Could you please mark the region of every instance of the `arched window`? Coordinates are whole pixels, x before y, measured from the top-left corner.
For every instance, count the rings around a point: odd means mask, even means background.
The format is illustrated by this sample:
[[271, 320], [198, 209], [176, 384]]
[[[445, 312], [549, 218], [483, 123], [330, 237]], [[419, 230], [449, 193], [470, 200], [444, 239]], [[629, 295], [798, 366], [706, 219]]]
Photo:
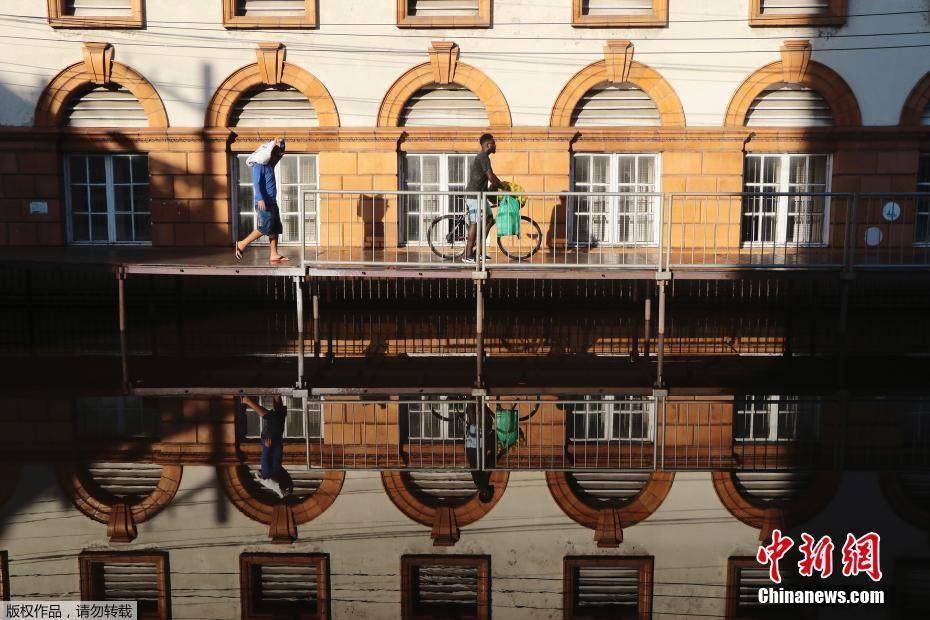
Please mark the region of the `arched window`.
[[124, 87], [112, 83], [107, 85], [96, 85], [88, 86], [74, 94], [67, 102], [62, 126], [84, 128], [97, 127], [130, 128], [148, 127], [149, 123], [145, 110], [137, 97]]
[[459, 127], [484, 127], [489, 125], [488, 115], [484, 105], [475, 93], [467, 88], [454, 83], [446, 85], [433, 84], [416, 91], [407, 101], [401, 114], [400, 125], [410, 127], [454, 126]]
[[780, 82], [771, 85], [761, 92], [750, 105], [745, 121], [746, 127], [831, 127], [834, 123], [830, 106], [820, 93], [805, 85]]
[[293, 86], [267, 87], [262, 86], [248, 91], [236, 101], [230, 120], [230, 127], [318, 127], [319, 123], [316, 110], [308, 98]]
[[578, 102], [572, 116], [572, 125], [579, 127], [620, 126], [657, 126], [661, 124], [659, 111], [653, 99], [639, 87], [629, 82], [613, 85], [605, 81], [587, 91]]

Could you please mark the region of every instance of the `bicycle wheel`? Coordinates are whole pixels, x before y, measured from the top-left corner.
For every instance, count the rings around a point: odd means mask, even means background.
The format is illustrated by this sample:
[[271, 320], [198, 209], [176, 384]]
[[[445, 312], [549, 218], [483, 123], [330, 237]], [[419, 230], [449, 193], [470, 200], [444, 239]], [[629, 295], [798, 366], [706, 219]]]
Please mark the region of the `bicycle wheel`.
[[467, 233], [467, 228], [464, 216], [451, 214], [436, 218], [430, 225], [427, 235], [429, 246], [433, 253], [442, 258], [453, 260], [464, 256]]
[[542, 232], [538, 224], [527, 216], [521, 216], [520, 221], [519, 234], [497, 238], [498, 247], [504, 255], [515, 260], [526, 260], [538, 252], [541, 246], [543, 237]]

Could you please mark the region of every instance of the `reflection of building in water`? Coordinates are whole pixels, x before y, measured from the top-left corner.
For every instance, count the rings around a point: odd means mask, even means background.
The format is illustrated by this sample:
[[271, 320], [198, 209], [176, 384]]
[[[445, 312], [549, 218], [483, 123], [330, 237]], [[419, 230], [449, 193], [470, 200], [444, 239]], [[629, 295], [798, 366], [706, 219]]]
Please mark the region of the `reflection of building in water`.
[[[308, 617], [395, 618], [437, 615], [519, 618], [594, 617], [761, 617], [752, 600], [761, 582], [750, 559], [775, 528], [844, 540], [847, 533], [883, 532], [882, 569], [897, 593], [884, 618], [925, 616], [927, 599], [918, 594], [930, 564], [926, 543], [930, 502], [927, 444], [917, 445], [925, 400], [904, 397], [839, 401], [831, 395], [648, 396], [628, 394], [487, 398], [482, 431], [475, 433], [494, 494], [480, 498], [467, 453], [468, 405], [481, 397], [417, 395], [318, 398], [299, 391], [287, 396], [286, 462], [296, 485], [294, 495], [282, 501], [255, 482], [259, 456], [259, 420], [232, 397], [144, 397], [6, 402], [13, 432], [0, 440], [9, 464], [2, 471], [4, 573], [11, 595], [111, 597], [132, 589], [150, 616], [266, 617], [304, 610]], [[114, 425], [109, 439], [95, 439], [81, 432], [116, 415], [147, 421]], [[522, 440], [506, 447], [502, 429], [514, 409]], [[867, 428], [874, 429], [875, 450], [863, 455]]]

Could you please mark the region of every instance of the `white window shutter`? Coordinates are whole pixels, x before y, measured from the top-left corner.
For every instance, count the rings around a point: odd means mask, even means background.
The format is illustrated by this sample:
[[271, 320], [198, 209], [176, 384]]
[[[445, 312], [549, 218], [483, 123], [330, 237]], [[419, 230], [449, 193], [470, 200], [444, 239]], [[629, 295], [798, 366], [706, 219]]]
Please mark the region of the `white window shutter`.
[[469, 472], [423, 472], [410, 472], [408, 476], [413, 486], [421, 493], [436, 499], [442, 502], [449, 501], [453, 502], [466, 500], [474, 495], [477, 491], [474, 481]]
[[647, 93], [631, 83], [624, 83], [617, 86], [610, 85], [605, 82], [589, 90], [579, 101], [573, 114], [573, 125], [579, 127], [616, 126], [660, 126], [660, 115], [655, 103]]
[[454, 608], [461, 606], [475, 607], [478, 603], [478, 568], [474, 566], [424, 565], [418, 567], [416, 571], [417, 579], [417, 600], [421, 605], [450, 607]]
[[304, 94], [292, 87], [278, 88], [270, 87], [251, 91], [244, 94], [235, 104], [230, 122], [231, 127], [318, 127], [319, 123], [316, 110], [310, 101]]
[[157, 565], [149, 562], [132, 562], [106, 561], [102, 565], [103, 600], [116, 601], [134, 600], [142, 604], [157, 605], [159, 600], [158, 577]]
[[236, 14], [240, 16], [255, 17], [281, 17], [304, 16], [306, 12], [306, 5], [305, 0], [237, 0], [236, 5]]
[[741, 490], [757, 499], [768, 502], [777, 501], [777, 502], [788, 501], [798, 496], [809, 484], [811, 480], [810, 472], [792, 471], [744, 471], [733, 474]]
[[72, 15], [77, 17], [94, 16], [131, 16], [132, 12], [131, 0], [68, 0], [65, 7], [67, 15]]
[[638, 495], [649, 481], [650, 476], [648, 472], [611, 473], [589, 472], [576, 472], [571, 474], [573, 481], [584, 494], [595, 500], [603, 502], [620, 502], [627, 501]]
[[654, 9], [653, 0], [584, 0], [582, 6], [582, 14], [589, 15], [624, 16], [647, 15], [652, 15]]
[[259, 590], [261, 594], [261, 602], [265, 604], [298, 604], [315, 605], [318, 597], [318, 568], [312, 565], [286, 564], [267, 564], [259, 566]]
[[408, 100], [401, 116], [401, 126], [413, 127], [450, 126], [465, 127], [484, 127], [489, 124], [487, 112], [481, 100], [469, 89], [456, 84], [442, 85], [437, 84], [419, 90]]
[[479, 0], [408, 0], [408, 15], [412, 16], [427, 17], [479, 16]]
[[761, 15], [825, 15], [829, 14], [830, 6], [829, 0], [761, 0], [760, 11]]
[[137, 98], [126, 88], [111, 85], [107, 86], [95, 86], [81, 95], [70, 100], [66, 107], [64, 125], [70, 127], [102, 127], [125, 128], [148, 127], [148, 121], [145, 111]]
[[745, 120], [746, 127], [829, 127], [833, 125], [832, 112], [829, 105], [820, 94], [806, 86], [782, 83], [776, 83], [764, 90], [751, 104]]
[[157, 464], [139, 463], [99, 463], [90, 463], [88, 470], [91, 477], [100, 487], [117, 498], [137, 497], [146, 497], [156, 490], [162, 476], [162, 466]]

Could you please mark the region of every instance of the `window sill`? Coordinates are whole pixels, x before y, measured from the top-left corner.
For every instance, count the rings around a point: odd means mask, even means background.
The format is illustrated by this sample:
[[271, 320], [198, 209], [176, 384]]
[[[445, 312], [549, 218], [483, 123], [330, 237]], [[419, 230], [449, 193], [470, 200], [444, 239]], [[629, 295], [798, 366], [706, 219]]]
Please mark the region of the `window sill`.
[[459, 29], [470, 28], [476, 29], [481, 28], [491, 28], [491, 22], [489, 18], [464, 16], [443, 18], [429, 17], [406, 16], [398, 19], [396, 26], [399, 28], [437, 28]]
[[263, 18], [237, 17], [228, 17], [224, 18], [223, 27], [229, 30], [262, 29], [315, 29], [320, 27], [316, 16], [296, 17]]
[[751, 15], [749, 22], [750, 27], [805, 27], [828, 26], [839, 27], [845, 25], [847, 19], [845, 15], [834, 15], [820, 16], [802, 15], [774, 16], [768, 17], [761, 15]]
[[668, 26], [668, 19], [667, 15], [662, 15], [654, 14], [652, 15], [634, 16], [622, 17], [606, 15], [577, 15], [573, 16], [572, 26], [576, 28], [664, 28]]

